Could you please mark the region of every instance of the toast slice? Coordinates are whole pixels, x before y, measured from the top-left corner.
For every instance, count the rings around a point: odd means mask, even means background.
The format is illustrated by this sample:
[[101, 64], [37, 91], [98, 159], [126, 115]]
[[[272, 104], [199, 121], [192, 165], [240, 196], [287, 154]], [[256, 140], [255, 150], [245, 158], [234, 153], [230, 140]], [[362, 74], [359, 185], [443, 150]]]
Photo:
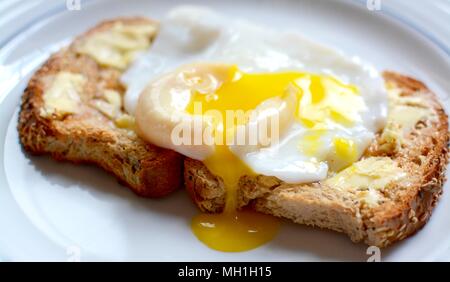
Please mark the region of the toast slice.
[[[448, 157], [448, 118], [435, 96], [423, 83], [402, 75], [385, 71], [384, 76], [389, 96], [389, 114], [387, 126], [376, 138], [367, 150], [361, 160], [336, 174], [331, 174], [323, 181], [307, 184], [287, 184], [274, 177], [260, 175], [256, 176], [242, 176], [239, 182], [238, 199], [240, 208], [248, 205], [260, 212], [289, 219], [297, 223], [326, 228], [347, 234], [351, 240], [381, 247], [385, 247], [414, 233], [427, 222], [442, 191]], [[201, 162], [186, 158], [184, 175], [186, 187], [192, 199], [203, 212], [219, 213], [223, 210], [226, 192], [221, 179], [211, 174]]]
[[158, 29], [158, 23], [144, 18], [121, 18], [102, 23], [75, 39], [71, 45], [51, 56], [48, 60], [33, 76], [23, 94], [18, 126], [20, 140], [25, 150], [33, 154], [50, 154], [54, 159], [82, 163], [96, 164], [117, 177], [120, 182], [127, 186], [138, 195], [146, 197], [161, 197], [182, 186], [183, 158], [177, 153], [151, 145], [140, 139], [133, 130], [134, 124], [133, 118], [124, 113], [122, 104], [124, 89], [119, 80], [121, 74], [131, 62], [136, 53], [149, 47]]

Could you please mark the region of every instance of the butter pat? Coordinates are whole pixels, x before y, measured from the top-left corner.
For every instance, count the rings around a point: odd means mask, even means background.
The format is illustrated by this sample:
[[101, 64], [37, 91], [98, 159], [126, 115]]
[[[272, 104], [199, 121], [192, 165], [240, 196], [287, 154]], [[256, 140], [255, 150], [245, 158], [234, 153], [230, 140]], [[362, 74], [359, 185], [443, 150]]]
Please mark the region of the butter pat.
[[389, 117], [389, 121], [393, 122], [393, 123], [401, 125], [403, 131], [408, 131], [412, 130], [419, 120], [424, 120], [432, 116], [433, 114], [429, 109], [412, 106], [401, 105], [397, 105], [391, 112]]
[[416, 124], [420, 121], [428, 120], [433, 121], [437, 119], [437, 114], [432, 110], [432, 106], [428, 105], [428, 101], [422, 97], [400, 96], [403, 90], [388, 85], [389, 103], [389, 111], [387, 124], [383, 131], [381, 136], [385, 143], [382, 145], [381, 149], [388, 151], [395, 151], [400, 145], [405, 143], [406, 141], [405, 135], [413, 130]]
[[49, 116], [53, 114], [61, 115], [77, 113], [81, 99], [80, 95], [87, 80], [83, 75], [67, 72], [60, 72], [55, 77], [50, 87], [43, 95], [44, 102], [44, 106], [41, 111], [41, 116]]
[[117, 91], [106, 89], [103, 94], [103, 99], [96, 99], [91, 101], [91, 105], [92, 105], [103, 114], [109, 118], [112, 119], [116, 118], [121, 112], [122, 101], [120, 100], [122, 99], [120, 94]]
[[380, 198], [379, 192], [377, 190], [371, 189], [371, 190], [360, 191], [357, 195], [361, 202], [370, 207], [377, 206], [375, 205], [379, 204]]
[[114, 118], [118, 113], [116, 108], [111, 104], [103, 100], [97, 99], [91, 101], [91, 104], [98, 110], [103, 114], [109, 118]]
[[116, 108], [119, 109], [122, 107], [122, 99], [120, 93], [117, 93], [119, 92], [112, 90], [108, 89], [104, 91], [104, 94], [105, 100]]
[[96, 33], [81, 42], [77, 49], [78, 52], [88, 55], [95, 59], [99, 64], [114, 67], [121, 69], [125, 69], [132, 61], [135, 57], [137, 53], [146, 49], [150, 46], [151, 40], [156, 33], [156, 26], [149, 24], [142, 24], [126, 25], [120, 22], [113, 24], [113, 27], [105, 31]]
[[115, 120], [115, 125], [120, 128], [131, 130], [135, 131], [136, 127], [136, 125], [134, 117], [127, 114], [122, 114], [116, 119]]
[[405, 97], [400, 96], [401, 92], [401, 89], [396, 89], [394, 88], [389, 90], [389, 108], [388, 123], [392, 123], [398, 125], [402, 132], [405, 133], [412, 130], [419, 121], [428, 119], [431, 120], [436, 120], [436, 115], [432, 108], [425, 99], [417, 97], [403, 96]]
[[387, 157], [372, 157], [357, 162], [330, 178], [324, 181], [325, 184], [342, 189], [352, 189], [356, 190], [367, 189], [373, 189], [378, 190], [384, 188], [389, 184], [400, 180], [406, 176], [406, 174], [394, 161]]

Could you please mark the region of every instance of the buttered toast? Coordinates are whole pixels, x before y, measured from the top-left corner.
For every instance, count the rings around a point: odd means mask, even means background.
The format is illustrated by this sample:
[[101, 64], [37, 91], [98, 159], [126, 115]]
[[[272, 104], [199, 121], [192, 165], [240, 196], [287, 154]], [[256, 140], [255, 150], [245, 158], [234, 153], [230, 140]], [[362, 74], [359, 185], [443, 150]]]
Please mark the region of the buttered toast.
[[[384, 76], [389, 98], [389, 113], [387, 125], [369, 147], [361, 160], [336, 174], [330, 174], [324, 181], [308, 184], [287, 184], [274, 177], [260, 175], [241, 177], [239, 182], [238, 201], [240, 207], [249, 206], [260, 212], [286, 218], [298, 223], [330, 229], [345, 233], [354, 241], [382, 247], [403, 239], [417, 231], [427, 222], [442, 191], [448, 157], [448, 118], [435, 96], [423, 83], [402, 75], [385, 71]], [[221, 179], [210, 173], [202, 162], [186, 158], [184, 175], [187, 190], [198, 207], [205, 212], [215, 213], [222, 212], [225, 204], [225, 188]]]
[[71, 45], [53, 55], [33, 76], [23, 94], [18, 127], [21, 142], [25, 150], [33, 154], [50, 154], [54, 159], [82, 163], [96, 164], [117, 177], [120, 182], [127, 186], [138, 195], [146, 197], [159, 197], [165, 195], [182, 186], [182, 156], [172, 151], [156, 147], [141, 140], [135, 133], [133, 118], [123, 112], [123, 103], [124, 88], [119, 81], [119, 77], [132, 60], [136, 52], [141, 51], [149, 47], [158, 29], [158, 23], [142, 18], [123, 18], [102, 23], [75, 39]]
[[[123, 102], [124, 86], [118, 80], [137, 53], [149, 47], [158, 30], [158, 23], [142, 18], [122, 18], [102, 23], [77, 38], [67, 47], [53, 55], [33, 76], [23, 94], [18, 127], [20, 140], [25, 150], [33, 154], [50, 154], [54, 159], [79, 163], [93, 163], [111, 173], [138, 195], [149, 197], [158, 197], [166, 195], [183, 185], [183, 177], [188, 192], [198, 207], [205, 212], [218, 213], [224, 210], [226, 190], [221, 179], [210, 172], [202, 162], [187, 158], [173, 151], [151, 145], [137, 136], [134, 119], [124, 111]], [[399, 74], [386, 72], [384, 77], [389, 96], [389, 115], [387, 125], [366, 151], [362, 159], [337, 173], [330, 173], [325, 180], [307, 184], [288, 184], [274, 177], [261, 175], [240, 177], [238, 193], [238, 207], [248, 206], [260, 212], [289, 219], [297, 223], [326, 228], [345, 233], [354, 241], [382, 247], [403, 239], [420, 229], [427, 221], [442, 191], [448, 157], [448, 118], [434, 94], [421, 82]]]

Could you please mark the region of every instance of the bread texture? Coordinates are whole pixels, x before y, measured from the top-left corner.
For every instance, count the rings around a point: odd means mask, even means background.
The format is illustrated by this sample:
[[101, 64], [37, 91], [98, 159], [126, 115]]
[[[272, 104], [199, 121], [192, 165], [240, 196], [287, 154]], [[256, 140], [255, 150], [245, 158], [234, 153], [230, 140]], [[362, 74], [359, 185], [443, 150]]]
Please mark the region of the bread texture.
[[[389, 98], [389, 112], [387, 125], [377, 136], [360, 160], [349, 167], [335, 174], [331, 174], [323, 181], [306, 184], [288, 184], [274, 177], [261, 175], [240, 177], [238, 195], [239, 207], [249, 206], [260, 212], [292, 220], [297, 223], [326, 228], [347, 234], [352, 241], [380, 247], [385, 247], [414, 233], [426, 224], [442, 192], [448, 158], [448, 117], [434, 94], [422, 83], [412, 78], [391, 72], [385, 72], [384, 76]], [[220, 178], [211, 174], [201, 162], [186, 157], [184, 175], [186, 187], [192, 199], [202, 212], [219, 213], [224, 207], [226, 190]]]
[[123, 71], [129, 64], [135, 53], [149, 47], [158, 29], [158, 23], [142, 18], [122, 18], [102, 23], [75, 39], [72, 44], [53, 55], [38, 69], [29, 82], [23, 94], [18, 126], [21, 143], [27, 152], [37, 155], [49, 154], [56, 160], [95, 164], [116, 176], [119, 181], [141, 197], [161, 197], [182, 186], [183, 157], [177, 153], [148, 144], [139, 138], [134, 131], [133, 117], [124, 114], [122, 98], [125, 89], [118, 79]]

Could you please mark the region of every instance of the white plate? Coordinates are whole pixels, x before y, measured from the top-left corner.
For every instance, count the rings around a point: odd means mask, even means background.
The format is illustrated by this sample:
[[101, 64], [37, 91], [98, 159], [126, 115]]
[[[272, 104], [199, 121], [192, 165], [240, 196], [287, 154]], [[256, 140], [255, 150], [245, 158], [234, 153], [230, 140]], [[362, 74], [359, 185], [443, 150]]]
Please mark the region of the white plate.
[[[170, 7], [185, 1], [111, 1], [82, 1], [82, 11], [66, 11], [63, 7], [51, 16], [34, 23], [8, 43], [0, 52], [0, 77], [2, 81], [0, 88], [0, 152], [2, 157], [0, 173], [0, 257], [4, 260], [149, 260], [158, 261], [185, 260], [294, 261], [327, 260], [367, 260], [367, 245], [351, 243], [346, 236], [332, 232], [285, 223], [276, 239], [261, 248], [241, 253], [225, 253], [213, 251], [196, 240], [189, 227], [191, 218], [197, 211], [183, 190], [161, 200], [140, 199], [117, 183], [111, 176], [92, 166], [77, 166], [65, 163], [57, 163], [47, 157], [33, 157], [24, 153], [19, 144], [16, 128], [19, 99], [31, 73], [46, 57], [74, 35], [82, 32], [102, 19], [123, 15], [143, 15], [159, 19]], [[379, 11], [369, 11], [364, 4], [345, 1], [306, 1], [190, 1], [207, 5], [234, 17], [240, 17], [282, 29], [298, 30], [313, 39], [336, 47], [351, 55], [357, 55], [375, 63], [379, 69], [390, 69], [414, 76], [424, 81], [437, 94], [448, 110], [450, 87], [450, 62], [448, 53], [422, 34]], [[381, 260], [440, 260], [448, 258], [450, 243], [450, 226], [447, 221], [450, 210], [450, 195], [447, 191], [443, 196], [430, 221], [418, 234], [381, 252]]]

